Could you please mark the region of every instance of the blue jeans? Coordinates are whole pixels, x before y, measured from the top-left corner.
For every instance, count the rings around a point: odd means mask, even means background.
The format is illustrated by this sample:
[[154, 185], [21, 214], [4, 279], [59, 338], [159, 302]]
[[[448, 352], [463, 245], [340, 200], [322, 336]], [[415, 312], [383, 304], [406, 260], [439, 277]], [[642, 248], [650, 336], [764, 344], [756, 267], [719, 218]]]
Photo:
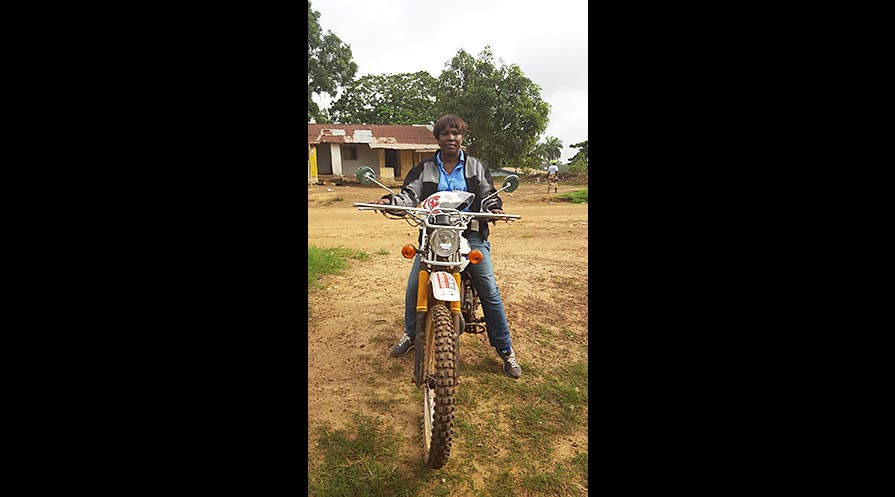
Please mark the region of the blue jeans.
[[[480, 264], [468, 264], [466, 268], [470, 275], [474, 286], [479, 297], [487, 328], [488, 335], [491, 346], [502, 349], [506, 349], [512, 345], [503, 303], [496, 282], [490, 257], [490, 242], [483, 239], [479, 233], [471, 232], [468, 238], [471, 249], [478, 250], [484, 255]], [[416, 305], [420, 259], [420, 253], [414, 259], [408, 280], [405, 298], [405, 333], [412, 337], [416, 334]]]

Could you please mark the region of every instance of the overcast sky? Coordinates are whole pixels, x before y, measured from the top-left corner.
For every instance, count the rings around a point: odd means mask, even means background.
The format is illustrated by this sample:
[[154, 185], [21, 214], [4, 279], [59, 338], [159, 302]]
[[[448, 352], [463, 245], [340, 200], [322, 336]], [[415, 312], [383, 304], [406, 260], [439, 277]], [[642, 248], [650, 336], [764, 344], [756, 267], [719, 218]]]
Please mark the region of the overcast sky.
[[[323, 33], [331, 31], [350, 47], [358, 70], [356, 76], [407, 73], [426, 71], [437, 79], [446, 64], [462, 49], [477, 59], [486, 45], [491, 47], [495, 64], [517, 64], [526, 76], [541, 88], [541, 98], [551, 105], [548, 127], [539, 142], [546, 136], [558, 137], [563, 144], [562, 161], [567, 162], [579, 150], [568, 146], [588, 139], [587, 103], [588, 67], [588, 7], [587, 0], [454, 0], [450, 2], [398, 0], [311, 0], [311, 9], [320, 13], [319, 22]], [[323, 107], [329, 107], [330, 99], [314, 98]]]

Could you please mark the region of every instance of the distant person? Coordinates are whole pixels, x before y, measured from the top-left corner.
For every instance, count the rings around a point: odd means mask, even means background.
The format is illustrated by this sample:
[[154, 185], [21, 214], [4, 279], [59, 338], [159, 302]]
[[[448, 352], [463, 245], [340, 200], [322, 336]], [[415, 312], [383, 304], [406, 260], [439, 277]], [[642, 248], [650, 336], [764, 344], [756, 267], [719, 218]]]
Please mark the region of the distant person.
[[558, 168], [556, 160], [552, 160], [550, 165], [548, 169], [547, 180], [548, 178], [548, 186], [547, 193], [549, 194], [551, 185], [552, 187], [553, 185], [554, 193], [557, 193], [558, 181]]

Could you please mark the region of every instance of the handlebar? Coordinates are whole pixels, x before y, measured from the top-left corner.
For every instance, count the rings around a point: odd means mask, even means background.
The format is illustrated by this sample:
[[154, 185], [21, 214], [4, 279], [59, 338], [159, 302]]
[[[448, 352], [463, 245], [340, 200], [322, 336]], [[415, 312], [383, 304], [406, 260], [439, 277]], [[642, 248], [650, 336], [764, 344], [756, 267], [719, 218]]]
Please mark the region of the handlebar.
[[[358, 203], [352, 203], [359, 210], [381, 210], [396, 214], [401, 213], [409, 213], [430, 214], [429, 210], [421, 208], [410, 207], [380, 204]], [[492, 219], [514, 220], [521, 219], [521, 215], [500, 214], [490, 213], [464, 212], [460, 212], [461, 215], [476, 218], [489, 220]]]

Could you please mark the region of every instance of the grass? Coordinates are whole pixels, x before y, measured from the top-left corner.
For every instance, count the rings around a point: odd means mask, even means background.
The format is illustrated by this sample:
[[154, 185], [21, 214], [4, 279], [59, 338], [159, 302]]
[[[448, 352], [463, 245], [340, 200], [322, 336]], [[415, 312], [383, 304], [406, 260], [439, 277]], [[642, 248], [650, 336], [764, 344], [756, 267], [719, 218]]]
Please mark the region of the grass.
[[354, 414], [353, 433], [346, 430], [331, 431], [324, 429], [318, 432], [317, 444], [323, 450], [324, 458], [309, 464], [308, 485], [308, 494], [312, 496], [325, 497], [367, 497], [390, 496], [412, 496], [416, 494], [413, 481], [408, 481], [407, 474], [399, 469], [395, 463], [400, 445], [400, 437], [394, 432], [384, 428], [373, 419]]
[[319, 277], [326, 274], [338, 274], [346, 265], [347, 259], [366, 260], [370, 257], [366, 252], [359, 250], [341, 247], [329, 248], [321, 248], [314, 246], [308, 246], [308, 290], [312, 291], [320, 286]]
[[555, 198], [565, 201], [568, 201], [574, 203], [588, 203], [588, 189], [582, 189], [569, 192], [558, 195]]
[[[588, 388], [587, 359], [566, 364], [540, 365], [522, 363], [525, 382], [508, 382], [499, 371], [499, 361], [485, 347], [484, 356], [462, 367], [454, 417], [453, 448], [447, 465], [437, 471], [424, 466], [416, 450], [419, 434], [415, 424], [398, 434], [372, 419], [353, 414], [352, 432], [319, 430], [317, 436], [318, 451], [309, 459], [309, 495], [322, 496], [457, 496], [584, 496], [588, 480], [587, 442], [581, 444], [581, 436], [587, 432]], [[407, 399], [367, 397], [367, 401], [385, 412], [402, 402], [420, 403], [420, 391], [414, 388]], [[570, 437], [577, 437], [580, 446], [568, 452]], [[464, 345], [471, 354], [476, 340], [466, 340]], [[543, 326], [538, 331], [554, 334]], [[567, 450], [560, 454], [557, 448], [565, 446]]]
[[331, 197], [320, 200], [320, 205], [323, 206], [327, 206], [337, 202], [343, 201], [345, 200], [342, 196], [339, 196], [335, 197]]
[[558, 276], [558, 277], [553, 278], [552, 283], [554, 287], [560, 288], [575, 287], [579, 285], [579, 277]]
[[397, 396], [385, 397], [380, 396], [368, 395], [365, 401], [378, 412], [384, 412], [389, 410], [399, 404], [406, 402], [406, 400], [402, 398], [398, 398]]

